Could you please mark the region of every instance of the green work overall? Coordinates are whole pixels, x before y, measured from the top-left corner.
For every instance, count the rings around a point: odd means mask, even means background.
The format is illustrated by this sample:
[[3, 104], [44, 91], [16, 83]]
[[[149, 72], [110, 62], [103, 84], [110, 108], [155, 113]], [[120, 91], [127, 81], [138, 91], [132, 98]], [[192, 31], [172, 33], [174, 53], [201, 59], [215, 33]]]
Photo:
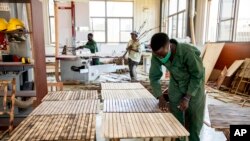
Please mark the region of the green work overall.
[[[189, 132], [190, 132], [189, 141], [200, 141], [199, 136], [203, 123], [205, 103], [204, 84], [204, 75], [205, 71], [202, 62], [201, 58], [199, 57], [200, 51], [195, 47], [189, 44], [182, 43], [178, 43], [177, 41], [173, 39], [169, 41], [173, 44], [176, 44], [176, 53], [174, 54], [174, 58], [171, 63], [169, 60], [165, 65], [153, 54], [152, 56], [150, 72], [149, 76], [151, 85], [153, 89], [154, 96], [158, 97], [162, 95], [160, 80], [162, 76], [162, 65], [164, 65], [170, 73], [169, 94], [170, 110], [173, 115], [184, 125], [185, 125]], [[189, 106], [185, 113], [181, 111], [178, 107], [181, 100], [186, 94], [191, 95], [191, 100], [190, 98]]]
[[[95, 53], [99, 51], [98, 50], [96, 42], [94, 40], [92, 41], [88, 41], [84, 47], [90, 49], [91, 53]], [[97, 65], [100, 64], [99, 59], [100, 58], [94, 58], [92, 59], [93, 65]]]

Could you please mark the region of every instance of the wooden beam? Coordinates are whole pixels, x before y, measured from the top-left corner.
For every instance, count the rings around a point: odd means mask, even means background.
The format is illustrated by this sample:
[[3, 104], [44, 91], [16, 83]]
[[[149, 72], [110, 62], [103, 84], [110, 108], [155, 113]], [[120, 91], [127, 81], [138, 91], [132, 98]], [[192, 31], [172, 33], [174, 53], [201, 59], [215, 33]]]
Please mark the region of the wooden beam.
[[60, 80], [59, 75], [59, 60], [56, 59], [58, 57], [59, 49], [59, 36], [58, 21], [58, 4], [55, 0], [54, 5], [54, 11], [55, 19], [54, 17], [55, 21], [55, 76], [57, 82], [61, 81]]
[[33, 36], [33, 46], [34, 62], [35, 68], [34, 66], [35, 82], [35, 86], [37, 98], [37, 104], [40, 104], [43, 98], [47, 93], [47, 79], [46, 72], [45, 53], [44, 33], [44, 28], [42, 24], [43, 22], [43, 15], [42, 2], [39, 0], [32, 0], [31, 3], [32, 24], [32, 28], [33, 34], [30, 36]]

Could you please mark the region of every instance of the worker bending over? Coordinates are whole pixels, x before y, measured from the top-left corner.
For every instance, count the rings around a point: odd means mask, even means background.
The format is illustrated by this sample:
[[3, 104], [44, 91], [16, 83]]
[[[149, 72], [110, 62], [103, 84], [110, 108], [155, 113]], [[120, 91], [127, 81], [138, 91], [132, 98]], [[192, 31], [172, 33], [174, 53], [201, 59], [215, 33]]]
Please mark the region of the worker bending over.
[[132, 83], [133, 82], [137, 81], [137, 74], [136, 70], [137, 66], [139, 63], [141, 59], [141, 47], [140, 43], [138, 39], [138, 33], [135, 31], [131, 33], [131, 39], [128, 44], [127, 48], [128, 56], [128, 62], [129, 70]]
[[169, 40], [169, 37], [164, 33], [158, 33], [153, 36], [151, 40], [152, 56], [150, 72], [149, 76], [151, 85], [153, 89], [154, 96], [159, 99], [159, 105], [162, 109], [166, 102], [162, 93], [160, 84], [160, 80], [163, 74], [162, 69], [162, 65], [165, 66], [170, 73], [170, 80], [168, 92], [169, 100], [169, 105], [170, 111], [187, 129], [190, 132], [189, 141], [200, 141], [199, 136], [203, 123], [205, 102], [204, 85], [204, 72], [205, 72], [202, 61], [200, 57], [200, 51], [195, 47], [189, 44], [183, 43], [179, 43], [173, 39]]

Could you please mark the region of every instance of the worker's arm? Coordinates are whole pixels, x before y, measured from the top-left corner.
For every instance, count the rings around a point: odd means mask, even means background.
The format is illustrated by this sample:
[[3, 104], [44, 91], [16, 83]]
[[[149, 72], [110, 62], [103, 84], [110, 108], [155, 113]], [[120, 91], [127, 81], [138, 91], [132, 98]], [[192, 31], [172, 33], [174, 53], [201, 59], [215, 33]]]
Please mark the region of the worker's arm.
[[[185, 57], [185, 62], [187, 66], [188, 69], [188, 73], [190, 74], [190, 79], [187, 92], [188, 97], [191, 97], [196, 96], [198, 90], [204, 83], [204, 69], [202, 61], [200, 57], [193, 51], [192, 52], [190, 51]], [[199, 52], [198, 50], [195, 52]]]
[[162, 72], [162, 67], [161, 67], [162, 65], [160, 61], [158, 60], [156, 56], [152, 55], [151, 61], [151, 65], [149, 75], [150, 83], [153, 91], [153, 95], [157, 98], [161, 96], [162, 94], [161, 86], [160, 81], [161, 78], [163, 73]]
[[129, 49], [135, 52], [141, 52], [141, 46], [142, 45], [138, 44], [137, 49], [130, 48], [132, 49]]

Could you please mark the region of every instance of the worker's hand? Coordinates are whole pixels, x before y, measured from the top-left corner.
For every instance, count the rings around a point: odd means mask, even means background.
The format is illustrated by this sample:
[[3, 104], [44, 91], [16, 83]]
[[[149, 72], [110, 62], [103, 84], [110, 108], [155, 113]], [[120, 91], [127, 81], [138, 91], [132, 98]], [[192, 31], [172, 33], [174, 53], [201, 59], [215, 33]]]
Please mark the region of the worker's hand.
[[189, 103], [191, 96], [185, 95], [187, 96], [185, 96], [182, 98], [180, 103], [178, 107], [181, 111], [186, 111], [188, 109], [189, 105]]
[[133, 47], [131, 45], [127, 47], [127, 50], [131, 50]]
[[162, 110], [166, 108], [167, 107], [167, 103], [164, 97], [164, 95], [162, 95], [158, 98], [159, 100], [159, 108]]

